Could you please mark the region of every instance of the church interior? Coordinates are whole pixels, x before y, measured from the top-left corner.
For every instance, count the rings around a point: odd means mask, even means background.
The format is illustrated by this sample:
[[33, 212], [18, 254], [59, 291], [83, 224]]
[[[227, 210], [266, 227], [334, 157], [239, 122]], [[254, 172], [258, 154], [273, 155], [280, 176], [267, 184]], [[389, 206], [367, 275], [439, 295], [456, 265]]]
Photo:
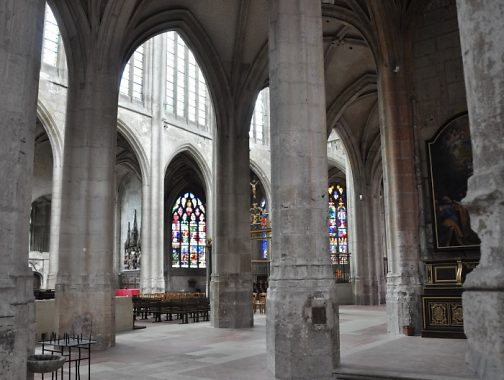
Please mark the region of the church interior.
[[[504, 380], [504, 43], [504, 4], [497, 0], [253, 0], [4, 0], [0, 6], [0, 167], [3, 174], [0, 196], [0, 379], [39, 379], [33, 363], [46, 353], [63, 355], [59, 368], [82, 366], [82, 375], [105, 379], [165, 378], [182, 379], [475, 379]], [[81, 349], [90, 355], [81, 364]], [[390, 370], [378, 371], [386, 361]], [[79, 360], [70, 357], [78, 348]]]

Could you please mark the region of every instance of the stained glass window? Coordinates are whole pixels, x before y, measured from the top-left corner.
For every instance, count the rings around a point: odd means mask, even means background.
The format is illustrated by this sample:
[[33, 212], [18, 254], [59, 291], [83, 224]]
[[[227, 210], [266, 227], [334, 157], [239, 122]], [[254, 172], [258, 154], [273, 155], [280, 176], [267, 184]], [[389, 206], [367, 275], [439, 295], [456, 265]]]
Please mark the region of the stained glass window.
[[329, 240], [329, 247], [332, 264], [347, 264], [347, 262], [342, 262], [342, 260], [347, 261], [349, 256], [340, 254], [348, 254], [348, 235], [347, 212], [346, 191], [343, 185], [333, 184], [328, 187], [329, 199], [329, 213], [328, 218]]
[[[263, 198], [260, 204], [260, 208], [262, 209], [261, 220], [261, 229], [267, 229], [269, 226], [269, 213], [267, 212], [266, 205], [266, 200]], [[261, 258], [264, 259], [268, 259], [269, 257], [269, 243], [267, 237], [267, 232], [263, 232], [260, 236], [264, 238], [261, 241]]]
[[205, 253], [206, 243], [206, 228], [205, 207], [200, 199], [190, 192], [186, 192], [177, 199], [172, 209], [172, 268], [206, 268], [206, 257]]

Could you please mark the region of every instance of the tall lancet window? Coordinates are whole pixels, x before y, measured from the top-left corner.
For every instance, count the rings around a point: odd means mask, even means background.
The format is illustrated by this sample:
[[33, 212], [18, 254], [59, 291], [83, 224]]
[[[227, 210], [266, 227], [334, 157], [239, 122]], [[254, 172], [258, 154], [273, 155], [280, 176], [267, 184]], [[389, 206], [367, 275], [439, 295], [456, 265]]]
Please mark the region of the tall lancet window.
[[348, 234], [347, 211], [346, 192], [345, 187], [339, 184], [333, 184], [328, 187], [329, 199], [329, 213], [328, 217], [329, 239], [329, 247], [332, 264], [347, 264], [348, 258]]
[[143, 77], [144, 65], [144, 45], [142, 45], [137, 48], [124, 68], [123, 74], [120, 85], [120, 93], [130, 98], [130, 100], [142, 103], [143, 101], [143, 83], [144, 75]]
[[269, 88], [267, 87], [260, 91], [257, 97], [249, 131], [249, 136], [252, 141], [257, 144], [262, 143], [260, 144], [269, 145], [269, 123], [270, 125], [269, 110], [270, 107], [269, 102]]
[[59, 49], [60, 39], [60, 34], [56, 19], [53, 13], [48, 5], [46, 3], [45, 12], [44, 31], [43, 38], [43, 42], [42, 61], [47, 64], [55, 67], [57, 66]]
[[187, 192], [178, 197], [172, 209], [171, 217], [172, 221], [172, 268], [206, 268], [206, 257], [205, 253], [206, 243], [206, 224], [205, 207], [202, 201], [191, 192]]
[[166, 79], [165, 110], [169, 114], [196, 126], [200, 129], [208, 130], [209, 123], [210, 101], [206, 82], [202, 72], [192, 52], [185, 43], [183, 39], [178, 33], [172, 31], [166, 33], [166, 59], [167, 63], [166, 68]]

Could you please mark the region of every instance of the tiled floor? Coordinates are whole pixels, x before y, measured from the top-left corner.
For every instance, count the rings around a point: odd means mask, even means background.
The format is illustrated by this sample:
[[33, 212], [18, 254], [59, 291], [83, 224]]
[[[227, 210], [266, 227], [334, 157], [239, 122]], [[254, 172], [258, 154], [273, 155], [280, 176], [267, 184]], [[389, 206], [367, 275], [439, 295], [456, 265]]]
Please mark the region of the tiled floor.
[[[272, 380], [266, 369], [265, 316], [256, 314], [254, 328], [237, 330], [212, 328], [208, 322], [191, 323], [186, 325], [163, 322], [159, 323], [145, 322], [146, 328], [118, 334], [115, 347], [105, 352], [92, 352], [91, 378], [103, 380], [163, 379], [184, 380], [204, 379], [235, 380]], [[411, 379], [450, 380], [475, 379], [466, 368], [464, 362], [465, 340], [430, 339], [417, 337], [391, 337], [386, 334], [384, 307], [342, 306], [340, 310], [341, 350], [341, 367], [336, 371], [344, 373], [358, 373], [366, 375], [382, 375], [393, 378], [400, 376]], [[82, 367], [81, 378], [87, 379], [87, 371]]]

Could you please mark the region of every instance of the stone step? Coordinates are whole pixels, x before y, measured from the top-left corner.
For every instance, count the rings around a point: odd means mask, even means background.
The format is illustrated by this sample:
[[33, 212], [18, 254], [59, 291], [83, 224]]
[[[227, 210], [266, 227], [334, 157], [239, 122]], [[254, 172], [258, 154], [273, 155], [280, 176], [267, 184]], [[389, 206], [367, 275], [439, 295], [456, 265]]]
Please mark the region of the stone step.
[[340, 380], [476, 380], [476, 377], [469, 377], [451, 376], [431, 374], [407, 373], [396, 371], [362, 369], [358, 368], [341, 366], [334, 371], [335, 379]]

